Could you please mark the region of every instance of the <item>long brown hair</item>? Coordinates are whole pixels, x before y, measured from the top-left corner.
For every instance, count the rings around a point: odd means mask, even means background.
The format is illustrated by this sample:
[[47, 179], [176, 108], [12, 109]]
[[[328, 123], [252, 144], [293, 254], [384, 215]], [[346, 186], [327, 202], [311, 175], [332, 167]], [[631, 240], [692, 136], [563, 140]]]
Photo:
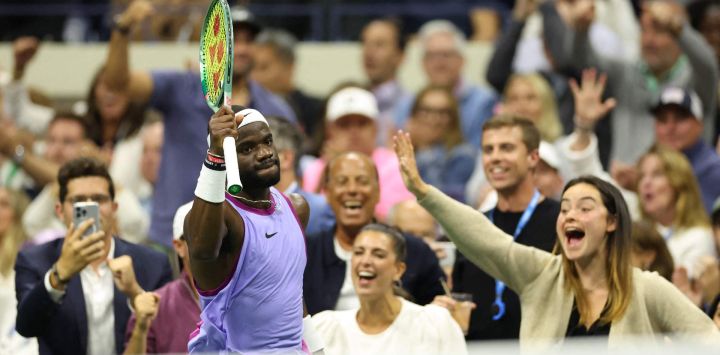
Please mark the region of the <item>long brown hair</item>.
[[[592, 186], [599, 192], [604, 206], [607, 210], [609, 218], [614, 218], [617, 228], [607, 236], [604, 247], [607, 249], [608, 285], [609, 290], [606, 308], [600, 318], [600, 322], [606, 324], [620, 319], [624, 314], [630, 302], [633, 290], [632, 268], [630, 260], [631, 240], [631, 220], [626, 203], [618, 189], [611, 184], [599, 178], [587, 175], [570, 180], [563, 190], [563, 194], [571, 187], [578, 184], [586, 184]], [[591, 316], [591, 311], [574, 263], [568, 259], [558, 241], [555, 245], [554, 253], [562, 255], [565, 285], [568, 289], [574, 293], [577, 308], [580, 315], [580, 323], [584, 325]]]
[[449, 102], [448, 112], [449, 116], [449, 125], [443, 137], [445, 147], [449, 150], [463, 143], [464, 139], [460, 124], [460, 119], [459, 106], [457, 100], [451, 91], [445, 87], [436, 85], [428, 85], [418, 92], [411, 109], [411, 120], [417, 114], [425, 97], [431, 93], [435, 92], [439, 92], [443, 94]]
[[[104, 72], [104, 67], [101, 67], [96, 73], [91, 83], [87, 96], [86, 102], [88, 106], [86, 117], [88, 132], [87, 136], [96, 144], [101, 147], [107, 143], [103, 141], [102, 129], [104, 125], [97, 102], [96, 92], [96, 88], [99, 84]], [[148, 106], [145, 104], [141, 104], [130, 100], [126, 108], [115, 136], [116, 141], [110, 143], [116, 144], [117, 140], [121, 140], [136, 135], [140, 131], [145, 119], [145, 112]]]
[[27, 196], [23, 192], [9, 189], [5, 187], [0, 187], [0, 190], [4, 190], [8, 193], [9, 203], [13, 213], [13, 220], [7, 231], [2, 235], [0, 235], [0, 275], [9, 276], [15, 262], [18, 251], [26, 239], [26, 235], [22, 226], [21, 221], [24, 212], [30, 202]]
[[[663, 171], [667, 178], [675, 194], [675, 214], [673, 222], [673, 228], [682, 229], [690, 228], [699, 226], [706, 227], [710, 227], [710, 223], [701, 198], [699, 186], [697, 180], [690, 164], [686, 157], [681, 153], [662, 145], [655, 144], [639, 159], [637, 165], [639, 169], [644, 160], [651, 156], [655, 156], [660, 160], [663, 167]], [[653, 220], [640, 205], [641, 218], [646, 221], [653, 222]], [[638, 188], [640, 179], [638, 179]]]
[[674, 262], [665, 241], [658, 232], [653, 223], [645, 221], [640, 221], [632, 223], [632, 248], [634, 252], [652, 251], [656, 254], [652, 262], [647, 268], [647, 270], [656, 272], [669, 281], [671, 280], [674, 269]]

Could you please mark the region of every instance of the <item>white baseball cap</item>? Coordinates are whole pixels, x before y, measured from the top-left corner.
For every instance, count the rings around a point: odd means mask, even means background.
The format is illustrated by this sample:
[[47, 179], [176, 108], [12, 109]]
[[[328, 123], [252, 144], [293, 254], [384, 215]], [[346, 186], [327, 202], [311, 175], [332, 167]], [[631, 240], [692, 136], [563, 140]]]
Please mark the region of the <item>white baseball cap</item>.
[[539, 147], [539, 155], [540, 159], [550, 166], [552, 168], [559, 171], [561, 163], [559, 154], [556, 149], [552, 144], [545, 141], [541, 141]]
[[194, 202], [191, 201], [179, 207], [176, 212], [173, 221], [173, 240], [178, 240], [182, 237], [183, 233], [184, 222], [186, 217], [190, 210]]
[[333, 122], [342, 117], [349, 115], [359, 115], [367, 117], [375, 121], [379, 112], [377, 102], [373, 94], [366, 90], [356, 87], [348, 87], [337, 92], [331, 96], [328, 102], [327, 109], [326, 118], [328, 122]]

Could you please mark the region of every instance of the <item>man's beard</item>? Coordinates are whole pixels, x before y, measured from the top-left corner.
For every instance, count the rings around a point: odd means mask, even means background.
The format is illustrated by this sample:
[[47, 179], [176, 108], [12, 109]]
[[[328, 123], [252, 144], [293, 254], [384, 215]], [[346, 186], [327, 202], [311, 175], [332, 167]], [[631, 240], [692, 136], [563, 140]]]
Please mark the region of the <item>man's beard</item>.
[[280, 161], [276, 160], [274, 165], [277, 172], [269, 176], [260, 176], [256, 170], [240, 171], [240, 175], [242, 184], [246, 187], [251, 188], [267, 188], [276, 185], [280, 180], [280, 173], [279, 162]]

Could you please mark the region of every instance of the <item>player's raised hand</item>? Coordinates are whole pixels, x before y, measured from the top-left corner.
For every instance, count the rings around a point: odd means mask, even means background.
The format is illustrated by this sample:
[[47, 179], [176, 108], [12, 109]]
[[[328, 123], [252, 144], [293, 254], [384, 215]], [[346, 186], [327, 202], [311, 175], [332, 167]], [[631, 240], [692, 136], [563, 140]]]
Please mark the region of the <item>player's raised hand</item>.
[[429, 187], [422, 179], [419, 174], [415, 158], [414, 151], [410, 137], [408, 133], [401, 130], [400, 129], [394, 137], [394, 148], [400, 165], [400, 169], [403, 180], [408, 190], [412, 193], [419, 199], [423, 197], [428, 192]]
[[210, 142], [210, 152], [214, 154], [223, 156], [223, 139], [226, 137], [232, 137], [237, 140], [238, 134], [237, 128], [240, 122], [237, 121], [234, 113], [230, 107], [224, 104], [215, 114], [213, 114], [209, 122]]

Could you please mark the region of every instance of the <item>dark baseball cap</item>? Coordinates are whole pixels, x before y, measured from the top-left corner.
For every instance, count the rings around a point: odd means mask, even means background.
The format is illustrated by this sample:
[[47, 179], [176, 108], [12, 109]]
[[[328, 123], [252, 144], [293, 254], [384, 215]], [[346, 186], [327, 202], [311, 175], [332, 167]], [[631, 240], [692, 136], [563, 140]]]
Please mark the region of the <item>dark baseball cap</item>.
[[661, 93], [658, 101], [651, 111], [655, 116], [662, 109], [669, 106], [673, 106], [679, 108], [684, 111], [689, 115], [694, 117], [699, 120], [702, 120], [703, 115], [702, 110], [702, 105], [700, 100], [696, 93], [679, 87], [670, 87], [663, 90]]
[[234, 32], [240, 28], [249, 30], [253, 38], [262, 30], [262, 27], [253, 14], [245, 6], [239, 5], [235, 5], [231, 7], [230, 12], [232, 19]]

